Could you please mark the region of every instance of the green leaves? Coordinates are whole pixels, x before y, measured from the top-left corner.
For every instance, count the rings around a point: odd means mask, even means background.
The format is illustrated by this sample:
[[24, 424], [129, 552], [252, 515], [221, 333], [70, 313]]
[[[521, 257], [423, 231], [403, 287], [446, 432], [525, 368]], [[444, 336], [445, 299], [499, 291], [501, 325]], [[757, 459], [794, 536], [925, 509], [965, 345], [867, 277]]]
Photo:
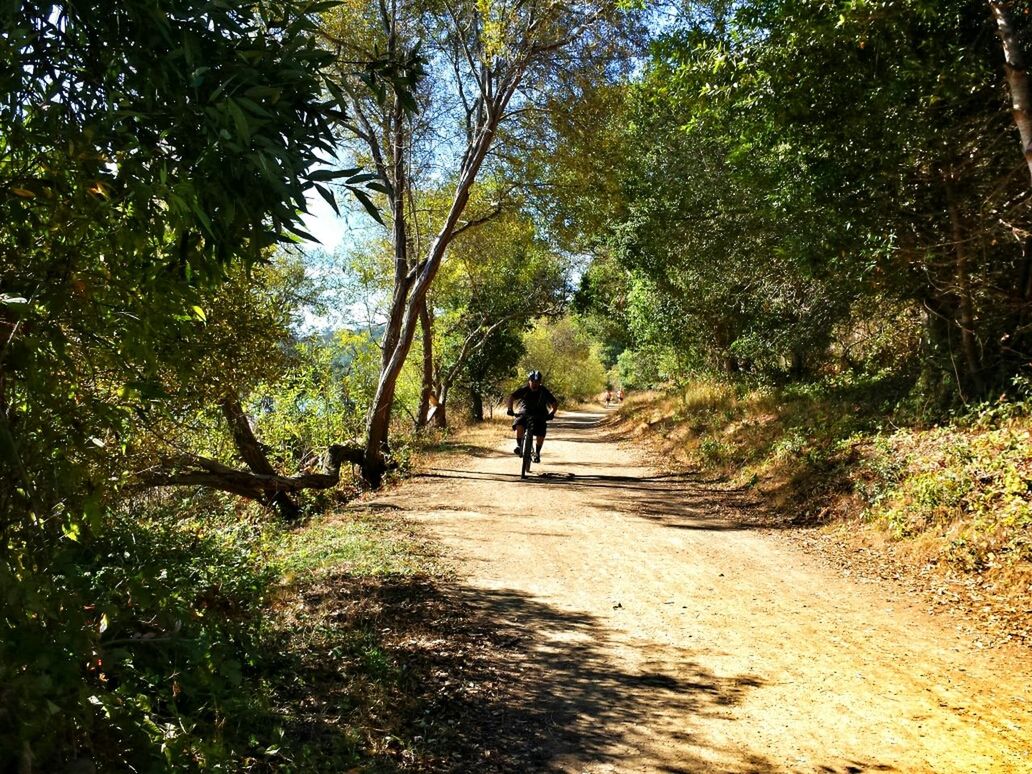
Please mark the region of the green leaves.
[[322, 198], [326, 200], [339, 216], [339, 208], [332, 191], [317, 183], [322, 182], [339, 181], [350, 194], [356, 198], [370, 216], [380, 224], [385, 225], [379, 210], [368, 193], [371, 191], [391, 195], [390, 183], [375, 173], [368, 172], [359, 167], [340, 170], [318, 169], [307, 174], [306, 178]]
[[378, 210], [368, 195], [360, 188], [349, 186], [349, 190], [358, 200], [369, 215], [381, 225], [385, 225], [383, 220]]
[[[148, 645], [119, 660], [98, 649], [98, 642], [145, 635], [148, 621], [172, 633], [177, 623], [204, 607], [191, 593], [211, 569], [193, 565], [198, 535], [183, 534], [176, 560], [185, 574], [173, 584], [142, 559], [161, 539], [160, 530], [133, 532], [133, 540], [110, 540], [117, 516], [130, 506], [126, 485], [136, 471], [185, 451], [180, 442], [202, 436], [204, 410], [230, 389], [246, 390], [283, 367], [282, 342], [298, 295], [297, 272], [270, 261], [269, 244], [300, 227], [307, 175], [332, 153], [342, 105], [325, 99], [324, 70], [332, 56], [318, 43], [312, 5], [291, 0], [255, 4], [246, 0], [184, 0], [171, 8], [145, 0], [114, 0], [91, 4], [1, 3], [0, 140], [0, 362], [4, 390], [0, 418], [0, 499], [4, 504], [4, 539], [0, 549], [0, 593], [4, 631], [19, 633], [0, 644], [0, 671], [5, 677], [5, 708], [20, 720], [0, 727], [0, 748], [29, 751], [38, 768], [61, 768], [68, 750], [93, 748], [89, 733], [105, 734], [103, 769], [164, 769], [158, 750], [192, 745], [174, 737], [214, 708], [198, 709], [218, 694], [222, 644], [243, 635], [205, 622], [173, 646], [186, 696], [179, 700], [199, 714], [178, 727], [166, 678], [170, 650]], [[141, 563], [119, 575], [112, 567], [123, 561]], [[228, 558], [206, 550], [213, 568]], [[236, 583], [229, 571], [217, 583]], [[98, 707], [78, 699], [98, 696]], [[102, 597], [127, 595], [102, 605]]]
[[[415, 90], [426, 75], [426, 60], [421, 53], [421, 43], [417, 42], [409, 49], [396, 52], [392, 57], [380, 51], [379, 47], [374, 45], [372, 55], [364, 64], [363, 69], [356, 73], [356, 77], [374, 94], [378, 103], [383, 107], [392, 96], [397, 99], [405, 111], [411, 114], [418, 112], [418, 106], [415, 96]], [[339, 100], [343, 104], [347, 103], [343, 100]]]
[[[1004, 238], [986, 212], [1026, 198], [1005, 162], [1004, 125], [1008, 118], [994, 94], [999, 84], [984, 7], [969, 3], [814, 3], [803, 0], [761, 0], [737, 5], [715, 25], [691, 15], [656, 43], [650, 63], [630, 90], [619, 140], [617, 196], [597, 197], [577, 215], [589, 223], [613, 201], [626, 201], [606, 244], [631, 274], [624, 304], [598, 307], [624, 315], [642, 350], [660, 346], [693, 365], [780, 379], [834, 364], [831, 341], [862, 321], [851, 317], [866, 299], [901, 300], [919, 316], [931, 297], [953, 332], [970, 327], [981, 348], [1002, 336], [1011, 341], [1016, 309], [1026, 304], [1005, 288], [1019, 260], [1015, 250], [999, 250]], [[937, 360], [946, 379], [951, 367], [943, 355], [961, 356], [948, 335], [921, 357]], [[989, 355], [982, 349], [973, 370], [1022, 367], [1009, 354]], [[958, 253], [974, 242], [990, 249], [972, 270], [970, 250], [958, 276]], [[979, 309], [975, 326], [959, 322], [960, 306]], [[1032, 227], [1025, 204], [1017, 218]], [[943, 208], [948, 197], [954, 204], [954, 218]], [[971, 243], [950, 231], [956, 226]]]
[[[358, 176], [362, 168], [356, 167], [342, 170], [331, 170], [325, 169], [315, 170], [307, 174], [307, 179], [313, 181], [319, 181], [323, 182], [336, 180], [342, 178], [353, 178]], [[370, 179], [375, 178], [375, 175], [371, 175]]]

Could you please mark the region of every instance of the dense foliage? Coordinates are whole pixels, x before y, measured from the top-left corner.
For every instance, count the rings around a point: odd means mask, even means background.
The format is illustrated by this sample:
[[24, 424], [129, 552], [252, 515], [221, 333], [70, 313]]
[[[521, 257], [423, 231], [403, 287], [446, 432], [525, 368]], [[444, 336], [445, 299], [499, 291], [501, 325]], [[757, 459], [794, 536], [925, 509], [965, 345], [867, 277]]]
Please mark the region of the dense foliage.
[[499, 385], [510, 377], [525, 349], [524, 336], [539, 318], [561, 314], [569, 291], [569, 263], [543, 240], [530, 215], [513, 208], [460, 235], [456, 240], [428, 303], [433, 315], [435, 340], [433, 393], [437, 406], [434, 418], [439, 426], [444, 426], [444, 410], [452, 387], [469, 399], [473, 416], [481, 419], [484, 397], [497, 398]]
[[[636, 3], [466, 2], [456, 4], [223, 0], [0, 3], [0, 600], [0, 770], [256, 768], [308, 764], [310, 749], [277, 740], [305, 703], [269, 675], [302, 664], [299, 690], [313, 692], [325, 665], [312, 651], [270, 657], [276, 642], [298, 643], [265, 619], [278, 578], [314, 572], [327, 554], [375, 550], [342, 528], [287, 535], [275, 517], [224, 492], [255, 500], [292, 519], [321, 512], [360, 481], [341, 463], [354, 462], [373, 485], [409, 454], [397, 430], [445, 422], [450, 396], [468, 399], [474, 418], [535, 368], [564, 403], [592, 397], [609, 385], [635, 388], [711, 374], [779, 390], [751, 392], [725, 383], [685, 397], [680, 416], [697, 430], [693, 463], [763, 475], [768, 464], [823, 483], [846, 476], [870, 513], [900, 534], [919, 534], [963, 511], [978, 517], [972, 530], [950, 533], [950, 560], [975, 566], [1028, 561], [1028, 438], [1021, 401], [996, 403], [968, 416], [975, 434], [935, 428], [878, 435], [883, 418], [937, 420], [951, 407], [1026, 387], [1032, 344], [1032, 224], [1028, 171], [1020, 154], [997, 31], [988, 8], [975, 0], [752, 0], [641, 8]], [[352, 248], [331, 331], [311, 302], [340, 268], [282, 246], [308, 237], [300, 223], [313, 194], [337, 211], [336, 183], [384, 230]], [[323, 642], [357, 663], [378, 657], [335, 623]], [[339, 769], [361, 764], [358, 734], [336, 739]], [[1029, 45], [1029, 3], [1009, 3], [1019, 47]], [[651, 48], [638, 58], [639, 22], [655, 13]], [[563, 317], [576, 275], [575, 314]], [[767, 424], [750, 420], [748, 400]]]
[[532, 370], [541, 370], [545, 380], [545, 384], [556, 397], [565, 402], [587, 400], [598, 396], [606, 386], [606, 375], [597, 346], [574, 317], [565, 317], [555, 321], [541, 320], [524, 338], [525, 353], [520, 361], [520, 373], [512, 383], [514, 387], [525, 383], [526, 373]]
[[[634, 350], [663, 354], [665, 375], [703, 369], [781, 379], [808, 377], [834, 368], [873, 373], [885, 367], [922, 379], [919, 392], [948, 404], [1007, 388], [1028, 361], [1031, 259], [1029, 186], [1004, 84], [1002, 55], [988, 8], [981, 2], [805, 2], [776, 0], [744, 3], [689, 15], [657, 41], [641, 78], [627, 88], [617, 116], [603, 124], [624, 155], [609, 153], [574, 180], [607, 180], [616, 195], [569, 199], [576, 206], [610, 214], [615, 223], [606, 242], [593, 237], [596, 251], [616, 258], [597, 261], [586, 277], [580, 300], [599, 317], [620, 320]], [[584, 107], [587, 116], [614, 99], [605, 92]], [[1012, 9], [1027, 44], [1027, 13]], [[556, 177], [568, 182], [572, 172], [567, 164]]]
[[297, 226], [308, 188], [325, 173], [317, 165], [332, 151], [335, 104], [324, 101], [322, 69], [330, 58], [317, 44], [311, 10], [292, 2], [186, 2], [165, 5], [146, 2], [4, 4], [0, 10], [0, 474], [0, 593], [2, 597], [3, 758], [27, 768], [56, 769], [81, 756], [120, 766], [154, 769], [165, 754], [183, 763], [207, 754], [193, 742], [174, 742], [191, 724], [176, 721], [185, 712], [209, 731], [218, 725], [233, 653], [251, 625], [233, 617], [201, 621], [204, 606], [257, 605], [263, 581], [208, 539], [206, 528], [174, 527], [176, 508], [146, 513], [124, 495], [142, 455], [232, 391], [245, 391], [273, 370], [287, 319], [273, 289], [278, 280], [262, 267], [271, 245]]

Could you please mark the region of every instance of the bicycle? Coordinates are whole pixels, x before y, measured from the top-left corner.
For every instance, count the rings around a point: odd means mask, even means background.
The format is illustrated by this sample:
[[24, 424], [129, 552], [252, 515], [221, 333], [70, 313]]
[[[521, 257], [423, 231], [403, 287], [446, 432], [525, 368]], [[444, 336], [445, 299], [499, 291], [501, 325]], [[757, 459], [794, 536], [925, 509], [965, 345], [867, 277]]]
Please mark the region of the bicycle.
[[534, 449], [534, 417], [526, 412], [522, 412], [516, 415], [517, 419], [525, 419], [523, 442], [520, 455], [521, 461], [521, 478], [525, 479], [530, 470], [533, 459]]
[[[525, 420], [523, 440], [519, 455], [521, 460], [521, 478], [526, 478], [532, 464], [535, 453], [535, 420], [533, 415], [524, 411], [513, 415], [516, 421]], [[554, 419], [556, 412], [551, 412], [545, 417], [545, 421]]]

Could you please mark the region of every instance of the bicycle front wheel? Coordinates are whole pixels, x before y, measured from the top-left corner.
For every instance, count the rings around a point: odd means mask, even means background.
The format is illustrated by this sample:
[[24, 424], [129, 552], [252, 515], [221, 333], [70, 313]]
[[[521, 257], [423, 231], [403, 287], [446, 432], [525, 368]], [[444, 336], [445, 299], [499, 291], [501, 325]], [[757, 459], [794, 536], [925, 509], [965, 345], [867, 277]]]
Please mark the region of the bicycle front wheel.
[[533, 422], [528, 418], [525, 426], [524, 441], [522, 451], [521, 478], [526, 478], [530, 470], [532, 461], [534, 444], [534, 433]]

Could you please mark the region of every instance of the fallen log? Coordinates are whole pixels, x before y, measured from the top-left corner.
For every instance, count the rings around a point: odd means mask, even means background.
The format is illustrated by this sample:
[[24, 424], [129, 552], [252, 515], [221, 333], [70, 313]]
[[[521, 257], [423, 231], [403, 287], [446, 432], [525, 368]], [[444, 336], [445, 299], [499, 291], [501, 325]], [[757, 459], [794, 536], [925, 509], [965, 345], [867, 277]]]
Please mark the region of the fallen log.
[[286, 520], [296, 520], [300, 515], [300, 508], [294, 495], [306, 489], [329, 489], [339, 484], [341, 466], [346, 462], [360, 466], [364, 461], [364, 447], [357, 442], [331, 445], [322, 456], [322, 470], [290, 476], [279, 474], [268, 460], [264, 447], [258, 440], [238, 398], [230, 396], [219, 404], [228, 423], [239, 457], [247, 464], [247, 469], [237, 469], [207, 457], [186, 454], [164, 459], [155, 466], [136, 473], [135, 483], [141, 487], [201, 486], [220, 490], [258, 501], [269, 507], [275, 507]]

